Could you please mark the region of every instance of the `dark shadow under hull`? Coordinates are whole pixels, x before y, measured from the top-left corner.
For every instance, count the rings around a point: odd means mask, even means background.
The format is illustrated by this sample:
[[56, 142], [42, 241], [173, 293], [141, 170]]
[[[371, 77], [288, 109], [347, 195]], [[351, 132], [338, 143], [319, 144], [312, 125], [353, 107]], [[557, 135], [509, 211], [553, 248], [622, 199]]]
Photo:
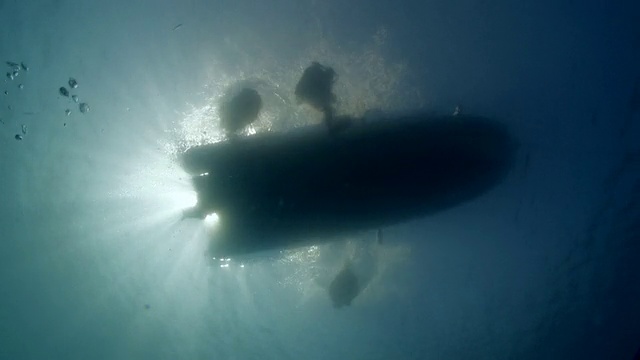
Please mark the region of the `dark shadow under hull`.
[[357, 123], [342, 132], [331, 134], [322, 126], [313, 126], [282, 133], [267, 133], [189, 149], [182, 157], [182, 165], [193, 177], [193, 183], [198, 196], [198, 205], [188, 213], [196, 218], [215, 212], [220, 219], [211, 241], [211, 252], [220, 256], [244, 254], [326, 240], [348, 233], [384, 227], [446, 209], [477, 197], [497, 184], [504, 178], [512, 164], [516, 145], [505, 125], [485, 118], [469, 116], [410, 116], [376, 120], [370, 123]]

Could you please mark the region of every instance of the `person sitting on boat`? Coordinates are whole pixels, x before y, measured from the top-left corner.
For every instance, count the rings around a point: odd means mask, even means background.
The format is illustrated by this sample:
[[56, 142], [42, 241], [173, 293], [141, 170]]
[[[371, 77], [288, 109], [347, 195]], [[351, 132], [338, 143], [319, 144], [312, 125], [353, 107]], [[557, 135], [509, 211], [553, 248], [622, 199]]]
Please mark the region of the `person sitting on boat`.
[[238, 92], [232, 96], [229, 94], [226, 96], [231, 98], [223, 101], [220, 107], [220, 113], [221, 125], [228, 135], [233, 135], [245, 128], [256, 120], [262, 107], [262, 101], [260, 96], [257, 91], [251, 88], [244, 87]]
[[329, 129], [330, 132], [335, 133], [347, 128], [351, 123], [351, 118], [344, 116], [334, 116], [334, 104], [336, 101], [336, 97], [332, 90], [337, 75], [331, 67], [324, 66], [317, 62], [312, 62], [312, 64], [304, 70], [301, 78], [297, 84], [295, 90], [296, 97], [299, 103], [306, 103], [324, 114], [323, 120]]

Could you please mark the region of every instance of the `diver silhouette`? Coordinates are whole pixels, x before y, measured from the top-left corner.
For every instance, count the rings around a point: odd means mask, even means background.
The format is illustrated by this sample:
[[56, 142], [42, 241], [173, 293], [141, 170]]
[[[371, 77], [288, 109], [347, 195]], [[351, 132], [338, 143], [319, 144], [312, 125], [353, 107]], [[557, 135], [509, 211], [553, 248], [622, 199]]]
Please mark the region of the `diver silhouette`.
[[340, 272], [335, 277], [332, 281], [329, 287], [329, 295], [332, 301], [334, 308], [339, 308], [343, 306], [349, 306], [355, 297], [359, 294], [361, 290], [358, 279], [352, 269], [349, 261], [347, 261]]

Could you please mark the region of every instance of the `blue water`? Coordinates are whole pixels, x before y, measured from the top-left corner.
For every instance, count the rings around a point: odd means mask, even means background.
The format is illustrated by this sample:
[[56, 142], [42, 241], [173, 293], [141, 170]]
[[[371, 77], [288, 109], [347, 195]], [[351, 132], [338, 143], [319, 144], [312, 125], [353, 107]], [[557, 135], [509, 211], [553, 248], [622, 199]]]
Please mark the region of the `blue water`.
[[[462, 0], [406, 1], [250, 1], [158, 0], [134, 1], [0, 0], [0, 269], [0, 359], [632, 359], [640, 344], [640, 6], [635, 1], [484, 1]], [[458, 105], [463, 112], [501, 119], [512, 127], [521, 144], [516, 167], [502, 184], [478, 199], [434, 216], [385, 229], [385, 244], [377, 245], [374, 233], [358, 234], [338, 242], [245, 259], [214, 259], [206, 253], [206, 230], [200, 222], [178, 220], [193, 196], [187, 178], [175, 161], [175, 154], [190, 145], [218, 140], [217, 103], [227, 89], [241, 81], [259, 89], [266, 105], [252, 131], [280, 130], [319, 121], [318, 113], [295, 103], [292, 90], [304, 67], [316, 60], [333, 67], [339, 75], [336, 90], [339, 112], [360, 115], [372, 108], [401, 113], [419, 109], [451, 114]], [[367, 285], [350, 307], [334, 309], [325, 289], [348, 258]], [[5, 61], [26, 64], [12, 81], [4, 75], [13, 69]], [[58, 92], [62, 85], [79, 98], [77, 103]], [[69, 77], [77, 79], [79, 88], [69, 89]], [[80, 112], [79, 103], [87, 103], [89, 112]]]

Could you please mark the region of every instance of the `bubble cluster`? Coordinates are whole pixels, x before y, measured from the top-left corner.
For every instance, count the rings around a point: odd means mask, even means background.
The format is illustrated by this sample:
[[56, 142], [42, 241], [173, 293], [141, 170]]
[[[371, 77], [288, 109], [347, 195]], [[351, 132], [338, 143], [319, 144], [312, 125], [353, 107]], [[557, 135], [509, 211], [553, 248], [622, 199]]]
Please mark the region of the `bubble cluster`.
[[[3, 94], [1, 99], [4, 103], [0, 109], [0, 126], [14, 127], [13, 136], [15, 140], [19, 141], [24, 140], [27, 135], [27, 125], [32, 125], [27, 121], [19, 121], [22, 119], [27, 120], [23, 115], [39, 115], [38, 111], [29, 111], [32, 109], [22, 109], [21, 112], [17, 112], [14, 107], [20, 108], [21, 103], [12, 103], [15, 101], [22, 101], [26, 98], [20, 98], [29, 92], [29, 77], [25, 74], [31, 70], [24, 61], [5, 61], [6, 69], [4, 84], [5, 88], [0, 90]], [[65, 84], [57, 87], [58, 98], [68, 101], [68, 104], [63, 107], [65, 116], [71, 116], [73, 107], [77, 107], [77, 111], [83, 114], [88, 113], [91, 109], [88, 102], [82, 100], [82, 96], [77, 92], [80, 84], [77, 79], [73, 77], [69, 77]], [[15, 86], [15, 91], [11, 91], [13, 86]], [[67, 121], [62, 124], [66, 127]], [[13, 81], [20, 78], [20, 81]]]
[[[18, 90], [23, 90], [25, 87], [23, 82], [16, 85], [12, 81], [20, 76], [21, 72], [25, 72], [29, 71], [29, 67], [23, 62], [5, 61], [6, 66], [7, 65], [8, 69], [6, 73], [6, 78], [5, 83], [10, 86], [16, 86]], [[21, 133], [15, 134], [14, 138], [17, 140], [22, 140], [26, 134], [26, 126], [21, 124]], [[8, 98], [6, 99], [11, 99], [9, 90], [5, 89], [2, 93]], [[13, 107], [10, 103], [6, 107], [8, 111], [13, 112]], [[1, 125], [5, 125], [5, 121], [0, 121]], [[9, 120], [11, 117], [9, 115]]]
[[[88, 103], [84, 102], [80, 103], [80, 97], [76, 94], [71, 94], [70, 90], [74, 90], [78, 88], [79, 84], [77, 80], [73, 77], [69, 77], [67, 84], [69, 88], [68, 90], [66, 86], [61, 86], [59, 89], [59, 93], [63, 96], [71, 99], [74, 103], [79, 104], [78, 109], [82, 114], [87, 113], [90, 109]], [[65, 115], [71, 115], [71, 109], [67, 108], [65, 111]]]

